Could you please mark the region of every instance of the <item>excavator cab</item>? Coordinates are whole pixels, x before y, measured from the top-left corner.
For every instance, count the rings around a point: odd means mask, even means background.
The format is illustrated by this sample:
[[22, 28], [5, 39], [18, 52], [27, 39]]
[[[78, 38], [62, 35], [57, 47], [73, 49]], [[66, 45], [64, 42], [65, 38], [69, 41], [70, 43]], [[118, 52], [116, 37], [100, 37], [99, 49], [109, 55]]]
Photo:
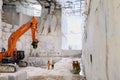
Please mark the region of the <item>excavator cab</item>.
[[15, 58], [14, 56], [14, 58], [9, 56], [6, 56], [6, 57], [2, 59], [2, 63], [18, 63], [19, 61], [24, 59], [25, 58], [24, 51], [14, 51]]

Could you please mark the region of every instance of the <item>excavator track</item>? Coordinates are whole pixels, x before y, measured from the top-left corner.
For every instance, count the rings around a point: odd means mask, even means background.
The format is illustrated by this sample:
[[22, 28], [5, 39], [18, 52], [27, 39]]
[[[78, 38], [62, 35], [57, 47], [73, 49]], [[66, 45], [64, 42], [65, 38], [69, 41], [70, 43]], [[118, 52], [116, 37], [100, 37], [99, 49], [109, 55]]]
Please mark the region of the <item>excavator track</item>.
[[19, 67], [27, 67], [28, 63], [25, 61], [21, 61], [18, 63]]
[[17, 71], [17, 66], [13, 64], [0, 64], [0, 73], [13, 73]]

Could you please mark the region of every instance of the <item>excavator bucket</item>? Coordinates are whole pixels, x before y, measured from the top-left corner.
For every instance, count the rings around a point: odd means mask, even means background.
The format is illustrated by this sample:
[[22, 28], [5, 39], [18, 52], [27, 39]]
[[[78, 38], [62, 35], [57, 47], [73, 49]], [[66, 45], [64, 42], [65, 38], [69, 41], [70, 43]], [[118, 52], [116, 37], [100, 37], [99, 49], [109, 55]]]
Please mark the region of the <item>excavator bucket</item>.
[[32, 41], [32, 45], [35, 50], [37, 48], [37, 44], [33, 42]]
[[32, 43], [31, 45], [32, 45], [34, 49], [36, 49], [38, 45], [38, 41], [39, 42], [36, 38]]

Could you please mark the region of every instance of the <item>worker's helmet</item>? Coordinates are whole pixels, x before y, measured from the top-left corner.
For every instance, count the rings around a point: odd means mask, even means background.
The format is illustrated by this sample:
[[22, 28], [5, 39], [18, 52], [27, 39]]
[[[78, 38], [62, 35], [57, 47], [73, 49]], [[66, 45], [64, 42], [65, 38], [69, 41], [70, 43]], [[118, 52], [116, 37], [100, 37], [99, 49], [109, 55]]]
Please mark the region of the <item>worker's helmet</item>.
[[33, 24], [37, 24], [38, 23], [37, 18], [33, 16], [32, 18], [32, 22]]

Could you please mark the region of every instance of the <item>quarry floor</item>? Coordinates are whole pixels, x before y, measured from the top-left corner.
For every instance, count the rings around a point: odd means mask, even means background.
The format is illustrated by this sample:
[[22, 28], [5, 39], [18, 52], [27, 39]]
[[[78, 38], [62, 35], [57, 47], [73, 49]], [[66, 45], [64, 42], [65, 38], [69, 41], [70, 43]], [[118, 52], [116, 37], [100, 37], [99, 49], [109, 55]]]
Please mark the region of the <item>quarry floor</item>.
[[[75, 60], [79, 61], [81, 64], [81, 59], [79, 58], [62, 58], [61, 60], [55, 63], [54, 69], [52, 69], [48, 70], [47, 67], [48, 66], [39, 67], [35, 67], [29, 66], [25, 68], [18, 68], [20, 69], [16, 72], [14, 73], [0, 73], [0, 80], [86, 80], [84, 76], [81, 76], [81, 74], [73, 74], [72, 71], [72, 61]], [[81, 68], [82, 70], [82, 67]]]

